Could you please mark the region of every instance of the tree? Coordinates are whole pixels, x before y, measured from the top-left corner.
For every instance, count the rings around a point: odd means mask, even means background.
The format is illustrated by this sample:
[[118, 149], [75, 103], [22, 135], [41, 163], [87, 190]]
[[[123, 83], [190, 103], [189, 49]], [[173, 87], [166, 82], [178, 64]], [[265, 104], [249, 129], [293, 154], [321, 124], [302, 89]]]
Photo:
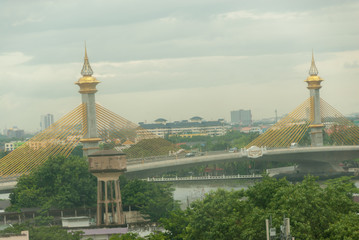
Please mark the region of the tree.
[[0, 159], [7, 155], [8, 153], [9, 152], [1, 151], [0, 152]]
[[323, 236], [323, 232], [330, 226], [328, 225], [335, 222], [339, 219], [337, 217], [342, 214], [347, 214], [352, 211], [359, 212], [358, 205], [352, 199], [352, 195], [355, 187], [348, 183], [349, 179], [345, 177], [326, 182], [327, 188], [322, 188], [313, 176], [307, 176], [301, 183], [288, 185], [279, 189], [273, 198], [270, 204], [271, 211], [274, 213], [274, 217], [278, 223], [283, 216], [284, 215], [290, 217], [293, 230], [293, 235], [300, 239], [319, 239]]
[[83, 147], [82, 145], [78, 145], [71, 151], [71, 155], [82, 157], [83, 157]]
[[32, 240], [60, 240], [58, 239], [65, 240], [80, 240], [82, 232], [75, 231], [73, 232], [67, 232], [67, 230], [62, 228], [59, 226], [43, 226], [37, 227], [31, 226], [27, 224], [17, 224], [12, 227], [9, 227], [1, 231], [0, 230], [0, 235], [16, 234], [20, 234], [22, 232], [20, 231], [28, 230], [29, 232], [29, 239]]
[[160, 184], [139, 180], [135, 180], [129, 181], [123, 186], [121, 190], [123, 198], [123, 206], [130, 206], [134, 209], [140, 210], [142, 214], [147, 214], [151, 220], [156, 222], [162, 217], [166, 217], [172, 209], [178, 208], [178, 204], [173, 199], [173, 189], [167, 184]]
[[140, 237], [138, 233], [134, 233], [130, 232], [129, 233], [123, 234], [122, 235], [118, 234], [112, 235], [109, 240], [168, 240], [166, 239], [170, 240], [165, 236], [165, 234], [161, 232], [152, 233], [145, 237], [146, 238]]
[[258, 182], [253, 186], [248, 189], [245, 193], [248, 197], [250, 202], [255, 206], [263, 209], [267, 208], [270, 202], [271, 202], [277, 191], [279, 191], [281, 188], [289, 185], [288, 181], [284, 179], [278, 180], [274, 178], [272, 178], [266, 175], [264, 175], [262, 179], [262, 181]]
[[[6, 211], [18, 211], [22, 208], [35, 207], [41, 207], [45, 209], [52, 207], [60, 209], [96, 206], [97, 180], [88, 170], [88, 162], [83, 158], [75, 156], [71, 156], [67, 158], [60, 156], [51, 158], [41, 166], [36, 169], [28, 175], [24, 175], [19, 178], [16, 188], [10, 195], [11, 206]], [[157, 221], [162, 217], [167, 216], [169, 212], [179, 206], [173, 199], [173, 190], [170, 185], [153, 183], [139, 180], [133, 180], [129, 181], [124, 177], [120, 178], [123, 206], [130, 206], [134, 209], [140, 210], [142, 213], [147, 214], [152, 221]]]
[[174, 240], [179, 240], [183, 239], [186, 235], [186, 228], [189, 223], [188, 210], [188, 209], [184, 211], [177, 209], [169, 213], [168, 218], [162, 218], [160, 222], [166, 230], [165, 234], [169, 239]]
[[171, 239], [177, 240], [184, 239], [265, 239], [265, 220], [272, 216], [273, 225], [278, 231], [284, 216], [290, 218], [292, 235], [297, 239], [358, 239], [359, 233], [359, 218], [357, 214], [359, 210], [359, 205], [352, 200], [353, 194], [358, 191], [348, 177], [327, 181], [324, 187], [320, 185], [315, 177], [307, 176], [302, 182], [293, 184], [284, 179], [278, 180], [267, 177], [246, 190], [228, 192], [223, 190], [219, 190], [206, 195], [204, 199], [193, 202], [190, 207], [183, 211], [172, 212], [167, 219], [162, 219], [163, 226], [167, 230], [166, 235]]
[[96, 179], [88, 170], [88, 162], [83, 158], [72, 156], [66, 158], [62, 156], [55, 157], [52, 157], [46, 162], [28, 175], [24, 175], [19, 178], [16, 188], [10, 195], [11, 207], [7, 210], [19, 210], [20, 208], [44, 206], [46, 207], [65, 208], [73, 208], [87, 206], [93, 206], [96, 202]]
[[218, 191], [208, 194], [203, 201], [196, 201], [192, 204], [190, 209], [188, 209], [189, 223], [186, 228], [186, 238], [193, 239], [213, 240], [218, 239], [240, 239], [241, 228], [241, 224], [244, 219], [244, 217], [247, 213], [246, 203], [240, 200], [244, 195], [242, 191], [231, 191], [231, 192], [220, 189]]
[[133, 233], [129, 232], [131, 233], [121, 234], [122, 235], [118, 234], [113, 235], [108, 239], [111, 240], [146, 240], [143, 238], [138, 236], [140, 235], [136, 233]]
[[350, 240], [354, 240], [359, 239], [359, 214], [355, 213], [350, 212], [352, 213], [339, 215], [338, 217], [338, 221], [329, 225], [329, 227], [324, 233], [324, 239], [329, 240], [343, 240], [341, 239]]

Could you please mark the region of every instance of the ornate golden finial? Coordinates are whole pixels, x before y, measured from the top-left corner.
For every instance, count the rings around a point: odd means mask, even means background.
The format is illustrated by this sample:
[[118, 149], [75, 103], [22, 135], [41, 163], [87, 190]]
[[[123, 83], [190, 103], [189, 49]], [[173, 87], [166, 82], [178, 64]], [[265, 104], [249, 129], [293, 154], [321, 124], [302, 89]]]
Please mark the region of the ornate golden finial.
[[311, 75], [305, 80], [308, 84], [308, 89], [320, 89], [321, 87], [320, 83], [324, 80], [318, 76], [318, 71], [315, 64], [313, 50], [312, 51], [312, 59], [311, 66], [309, 71], [309, 75]]
[[312, 76], [316, 76], [318, 75], [318, 71], [316, 65], [315, 66], [314, 56], [313, 49], [312, 52], [312, 59], [311, 66], [309, 71], [309, 75]]
[[96, 85], [101, 82], [99, 81], [94, 77], [92, 76], [93, 72], [93, 71], [89, 63], [87, 54], [86, 43], [85, 44], [85, 53], [84, 64], [81, 73], [83, 77], [80, 78], [75, 84], [79, 85], [80, 87], [80, 93], [95, 93], [97, 92]]
[[86, 41], [85, 44], [85, 53], [84, 64], [81, 72], [82, 76], [92, 76], [93, 72], [93, 71], [89, 63], [87, 54]]

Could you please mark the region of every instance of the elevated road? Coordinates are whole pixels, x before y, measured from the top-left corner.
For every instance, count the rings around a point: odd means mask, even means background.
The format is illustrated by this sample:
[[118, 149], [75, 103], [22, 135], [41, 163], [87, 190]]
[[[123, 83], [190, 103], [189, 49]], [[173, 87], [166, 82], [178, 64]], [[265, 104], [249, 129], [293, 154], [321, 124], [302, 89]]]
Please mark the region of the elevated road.
[[[294, 148], [272, 149], [267, 150], [264, 155], [256, 159], [256, 161], [268, 161], [289, 162], [298, 164], [301, 171], [312, 172], [322, 171], [335, 172], [339, 172], [344, 170], [339, 166], [340, 162], [359, 158], [359, 146], [326, 146], [324, 147], [306, 147]], [[152, 177], [156, 174], [176, 170], [181, 168], [212, 163], [220, 163], [238, 161], [249, 159], [247, 155], [241, 152], [232, 153], [226, 152], [220, 152], [222, 153], [208, 155], [185, 158], [174, 158], [148, 161], [144, 161], [141, 163], [132, 164], [129, 162], [126, 175], [133, 177]]]
[[[263, 156], [255, 159], [257, 161], [266, 161], [289, 162], [297, 164], [300, 171], [311, 173], [322, 172], [322, 173], [339, 172], [344, 171], [339, 165], [340, 162], [359, 158], [359, 146], [355, 145], [356, 146], [337, 146], [315, 147], [286, 148], [280, 149], [270, 149], [265, 152]], [[186, 158], [167, 157], [129, 160], [128, 163], [126, 175], [131, 178], [144, 178], [153, 177], [157, 174], [193, 166], [214, 163], [221, 163], [239, 161], [244, 161], [249, 159], [245, 153], [241, 152], [232, 153], [221, 151], [217, 152], [211, 152], [206, 155]], [[7, 182], [5, 178], [0, 181], [0, 192], [15, 188], [16, 183], [13, 179]]]

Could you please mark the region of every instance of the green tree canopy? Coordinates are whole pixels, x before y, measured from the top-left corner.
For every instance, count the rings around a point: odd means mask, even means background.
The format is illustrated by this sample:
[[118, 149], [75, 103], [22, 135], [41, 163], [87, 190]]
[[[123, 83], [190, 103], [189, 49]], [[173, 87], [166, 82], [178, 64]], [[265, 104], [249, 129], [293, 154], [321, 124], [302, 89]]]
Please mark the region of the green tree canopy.
[[277, 234], [284, 216], [290, 218], [292, 235], [297, 239], [358, 239], [359, 205], [353, 201], [353, 193], [359, 191], [349, 178], [345, 177], [325, 182], [325, 186], [320, 186], [315, 177], [308, 176], [302, 182], [293, 184], [284, 179], [279, 180], [267, 177], [245, 191], [231, 191], [219, 190], [210, 193], [202, 200], [198, 200], [191, 204], [191, 207], [183, 211], [172, 212], [167, 219], [162, 219], [163, 225], [167, 231], [166, 236], [170, 239], [178, 240], [183, 239], [259, 239], [265, 239], [265, 220], [271, 216], [273, 220], [273, 226], [277, 228]]
[[20, 234], [22, 230], [23, 231], [28, 230], [29, 232], [29, 239], [32, 240], [60, 240], [58, 239], [65, 240], [80, 240], [81, 238], [81, 232], [67, 232], [67, 230], [62, 228], [59, 226], [40, 226], [36, 227], [34, 226], [30, 226], [26, 224], [17, 224], [12, 227], [9, 227], [1, 231], [0, 232], [0, 238], [3, 234], [4, 236], [8, 236], [11, 234]]
[[72, 156], [66, 158], [62, 156], [51, 157], [51, 158], [28, 175], [24, 175], [19, 178], [16, 188], [10, 195], [11, 206], [9, 210], [18, 210], [22, 208], [45, 206], [59, 208], [72, 208], [88, 206], [93, 206], [96, 202], [96, 179], [88, 170], [88, 162], [83, 158]]
[[152, 221], [158, 221], [162, 217], [166, 217], [169, 213], [171, 211], [179, 207], [178, 203], [174, 201], [173, 196], [173, 190], [169, 184], [161, 184], [139, 180], [135, 179], [137, 180], [127, 181], [121, 189], [123, 200], [123, 206], [131, 206], [132, 209], [140, 210], [144, 214], [148, 215]]
[[[75, 156], [71, 156], [67, 158], [60, 156], [51, 158], [28, 175], [23, 175], [19, 179], [15, 189], [10, 195], [10, 201], [11, 205], [6, 211], [18, 211], [22, 208], [41, 207], [46, 209], [52, 207], [60, 209], [84, 207], [92, 207], [96, 206], [97, 196], [97, 179], [88, 170], [88, 163], [86, 159]], [[156, 221], [165, 216], [179, 205], [173, 199], [173, 190], [169, 184], [160, 184], [138, 180], [128, 180], [124, 177], [120, 177], [120, 181], [123, 205], [126, 207], [130, 206], [135, 210], [139, 210], [144, 214], [148, 215], [152, 221]]]

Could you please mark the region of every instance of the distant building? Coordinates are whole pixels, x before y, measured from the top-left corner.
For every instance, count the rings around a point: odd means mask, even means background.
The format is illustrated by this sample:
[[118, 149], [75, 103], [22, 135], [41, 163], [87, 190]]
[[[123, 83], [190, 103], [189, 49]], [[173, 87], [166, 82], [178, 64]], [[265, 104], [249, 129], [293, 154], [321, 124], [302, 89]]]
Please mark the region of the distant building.
[[25, 134], [24, 131], [25, 130], [19, 129], [15, 126], [13, 128], [7, 129], [6, 135], [10, 138], [23, 138]]
[[41, 118], [40, 123], [41, 131], [45, 130], [46, 129], [54, 123], [54, 118], [53, 114], [45, 114], [47, 115], [42, 115]]
[[203, 119], [203, 118], [196, 116], [194, 117], [193, 117], [189, 120], [192, 122], [196, 122], [201, 123]]
[[25, 230], [27, 231], [21, 231], [21, 233], [17, 234], [4, 234], [0, 235], [0, 240], [29, 240], [29, 231]]
[[185, 120], [172, 122], [158, 121], [158, 118], [154, 123], [150, 124], [146, 124], [142, 122], [138, 124], [144, 129], [154, 134], [163, 138], [167, 135], [176, 135], [184, 137], [203, 136], [220, 136], [225, 135], [230, 127], [229, 125], [225, 123], [223, 119], [220, 119], [216, 121], [205, 121], [200, 117], [194, 117], [189, 120], [191, 121]]
[[[111, 236], [115, 234], [117, 234], [122, 235], [127, 233], [128, 232], [128, 228], [115, 227], [117, 228], [111, 227], [113, 228], [86, 228], [82, 229], [80, 228], [76, 228], [76, 231], [81, 231], [83, 232], [81, 240], [89, 239], [100, 240], [105, 240], [110, 239]], [[68, 230], [70, 232], [74, 230]]]
[[163, 118], [159, 118], [154, 121], [156, 124], [166, 124], [167, 120]]
[[244, 127], [240, 129], [240, 132], [245, 133], [257, 133], [262, 134], [263, 132], [262, 128], [260, 127]]
[[247, 126], [252, 124], [252, 119], [251, 110], [234, 110], [236, 111], [231, 111], [231, 123], [234, 124], [239, 124], [242, 126]]
[[13, 142], [5, 143], [4, 151], [6, 152], [9, 152], [14, 150], [23, 144], [25, 142], [17, 141], [11, 141]]

